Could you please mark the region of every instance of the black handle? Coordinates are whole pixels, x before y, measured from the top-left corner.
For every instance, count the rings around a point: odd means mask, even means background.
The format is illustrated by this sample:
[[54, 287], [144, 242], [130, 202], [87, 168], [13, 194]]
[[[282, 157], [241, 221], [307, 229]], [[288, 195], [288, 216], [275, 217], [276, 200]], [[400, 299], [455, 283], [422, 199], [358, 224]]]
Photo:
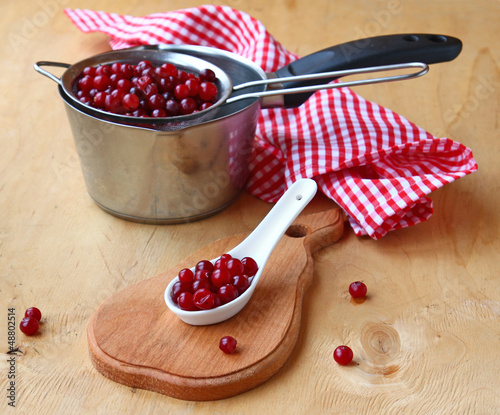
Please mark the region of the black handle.
[[[395, 34], [357, 40], [330, 47], [303, 57], [276, 71], [275, 76], [284, 77], [342, 70], [403, 63], [420, 62], [428, 64], [439, 63], [453, 60], [461, 53], [462, 43], [459, 39], [448, 36], [432, 34]], [[290, 108], [297, 107], [304, 103], [314, 92], [284, 95], [284, 108]], [[289, 82], [284, 83], [284, 89], [314, 85], [332, 81], [336, 78], [329, 79]]]

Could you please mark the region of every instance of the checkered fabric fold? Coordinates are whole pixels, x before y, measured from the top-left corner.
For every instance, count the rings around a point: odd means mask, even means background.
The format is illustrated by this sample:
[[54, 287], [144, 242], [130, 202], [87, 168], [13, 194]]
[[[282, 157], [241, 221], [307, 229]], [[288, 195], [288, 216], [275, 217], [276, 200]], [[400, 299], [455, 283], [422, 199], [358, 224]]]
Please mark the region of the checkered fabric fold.
[[[477, 170], [477, 165], [469, 148], [453, 140], [435, 137], [393, 111], [366, 100], [348, 88], [318, 91], [303, 105], [295, 109], [262, 109], [258, 123], [247, 189], [251, 194], [267, 202], [276, 202], [287, 188], [296, 180], [303, 177], [314, 178], [322, 192], [337, 203], [347, 214], [350, 224], [357, 235], [368, 235], [374, 239], [379, 239], [390, 231], [417, 224], [428, 219], [433, 213], [432, 201], [428, 196], [431, 192]], [[67, 15], [82, 32], [100, 32], [109, 36], [111, 47], [117, 49], [146, 44], [187, 44], [214, 47], [232, 52], [250, 59], [267, 72], [272, 72], [298, 58], [270, 35], [262, 23], [243, 12], [224, 6], [205, 5], [200, 7], [136, 17], [83, 9], [65, 9]]]

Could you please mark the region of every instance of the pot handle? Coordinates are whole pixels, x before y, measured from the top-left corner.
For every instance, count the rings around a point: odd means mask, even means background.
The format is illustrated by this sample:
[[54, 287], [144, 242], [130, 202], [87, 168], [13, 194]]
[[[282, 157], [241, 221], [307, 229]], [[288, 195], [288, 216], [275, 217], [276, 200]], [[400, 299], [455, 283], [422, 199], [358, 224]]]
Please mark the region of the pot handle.
[[50, 66], [68, 68], [72, 65], [69, 64], [57, 62], [45, 61], [39, 61], [34, 64], [34, 69], [38, 72], [44, 75], [52, 80], [62, 86], [62, 82], [60, 78], [59, 78], [53, 74], [41, 68], [43, 66]]
[[[449, 36], [430, 34], [394, 34], [357, 40], [330, 47], [311, 54], [292, 62], [288, 65], [281, 68], [274, 73], [278, 78], [350, 69], [356, 69], [366, 67], [418, 62], [429, 64], [451, 61], [459, 55], [462, 49], [462, 43], [459, 39]], [[290, 108], [297, 107], [304, 103], [314, 92], [310, 92], [284, 96], [284, 108]], [[322, 81], [316, 80], [308, 80], [308, 81], [292, 82], [287, 83], [284, 88], [294, 88], [315, 85]], [[329, 82], [338, 78], [330, 78]]]

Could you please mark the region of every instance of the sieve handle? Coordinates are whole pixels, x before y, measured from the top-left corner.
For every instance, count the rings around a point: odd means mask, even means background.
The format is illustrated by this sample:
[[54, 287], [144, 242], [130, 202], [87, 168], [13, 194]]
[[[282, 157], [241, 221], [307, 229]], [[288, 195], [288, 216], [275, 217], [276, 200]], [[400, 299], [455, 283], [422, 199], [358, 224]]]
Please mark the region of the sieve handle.
[[[270, 85], [278, 83], [279, 89], [270, 89], [253, 93], [249, 93], [235, 96], [226, 100], [227, 104], [241, 100], [251, 98], [279, 97], [275, 105], [272, 101], [262, 102], [262, 108], [280, 107], [291, 108], [283, 98], [291, 96], [292, 98], [301, 94], [305, 94], [309, 96], [315, 91], [345, 87], [349, 87], [405, 80], [419, 77], [424, 75], [428, 72], [429, 68], [427, 64], [419, 62], [371, 67], [304, 75], [269, 79], [265, 80], [253, 81], [235, 86], [232, 90], [238, 90], [250, 87], [262, 85]], [[345, 81], [333, 83], [315, 84], [307, 84], [306, 81], [326, 79], [328, 81], [351, 75], [360, 75], [370, 73], [376, 73], [404, 69], [414, 69], [411, 73], [389, 76], [373, 78], [367, 78], [350, 81]], [[298, 83], [298, 81], [303, 82], [306, 86], [297, 86], [290, 88], [283, 87], [286, 83], [293, 82]]]
[[40, 68], [43, 66], [49, 66], [66, 68], [66, 69], [70, 67], [71, 65], [69, 64], [57, 62], [45, 61], [39, 61], [34, 64], [34, 69], [41, 74], [45, 76], [62, 86], [62, 82], [60, 78], [49, 72], [44, 69]]
[[[453, 60], [461, 53], [462, 43], [458, 38], [436, 34], [412, 33], [410, 34], [397, 34], [380, 36], [348, 42], [321, 50], [294, 61], [276, 71], [274, 75], [278, 77], [285, 77], [349, 69], [353, 69], [371, 66], [388, 65], [413, 62], [419, 62], [430, 64], [445, 62]], [[287, 95], [284, 104], [288, 108], [299, 106], [309, 98], [310, 92], [296, 95]], [[319, 82], [315, 80], [304, 81], [287, 84], [286, 88], [309, 86]]]

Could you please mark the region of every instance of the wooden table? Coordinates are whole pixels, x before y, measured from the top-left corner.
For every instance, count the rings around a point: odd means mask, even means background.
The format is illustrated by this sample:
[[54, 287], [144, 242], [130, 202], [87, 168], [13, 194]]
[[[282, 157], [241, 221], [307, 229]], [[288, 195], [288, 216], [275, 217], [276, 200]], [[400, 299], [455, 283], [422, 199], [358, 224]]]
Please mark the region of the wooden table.
[[[63, 14], [63, 7], [99, 9], [137, 16], [205, 4], [201, 1], [107, 1], [45, 0], [37, 2], [4, 1], [0, 7], [2, 17], [0, 194], [0, 265], [2, 309], [0, 351], [8, 351], [7, 321], [9, 310], [14, 307], [17, 325], [27, 307], [35, 305], [42, 310], [45, 319], [40, 334], [29, 339], [17, 330], [15, 376], [16, 411], [6, 406], [10, 355], [4, 354], [1, 361], [2, 413], [39, 414], [97, 413], [110, 414], [253, 414], [257, 413], [320, 414], [494, 414], [500, 409], [500, 258], [500, 212], [499, 128], [500, 42], [497, 34], [500, 5], [497, 1], [466, 1], [422, 0], [417, 2], [353, 0], [349, 2], [306, 0], [271, 2], [265, 0], [229, 1], [224, 4], [243, 10], [263, 22], [271, 33], [289, 49], [302, 55], [327, 46], [367, 36], [403, 32], [435, 32], [460, 37], [465, 45], [457, 61], [432, 67], [430, 74], [415, 83], [365, 87], [358, 93], [403, 115], [437, 136], [448, 136], [472, 148], [480, 170], [431, 194], [436, 211], [429, 221], [411, 228], [393, 232], [378, 241], [356, 237], [349, 227], [342, 242], [316, 253], [314, 281], [306, 296], [300, 339], [291, 357], [279, 373], [260, 387], [238, 396], [219, 401], [188, 402], [114, 383], [97, 372], [87, 356], [86, 323], [101, 302], [117, 291], [175, 265], [183, 257], [218, 238], [253, 229], [272, 206], [245, 194], [223, 213], [202, 221], [174, 226], [141, 225], [117, 219], [100, 210], [87, 195], [64, 108], [54, 84], [36, 74], [31, 65], [38, 60], [74, 62], [110, 48], [105, 35], [80, 33]], [[368, 300], [357, 306], [348, 299], [347, 286], [354, 280], [365, 280], [370, 292]], [[344, 368], [333, 361], [332, 352], [339, 344], [349, 344], [355, 353], [355, 364]], [[336, 206], [333, 202], [319, 195], [305, 211], [316, 212]]]

